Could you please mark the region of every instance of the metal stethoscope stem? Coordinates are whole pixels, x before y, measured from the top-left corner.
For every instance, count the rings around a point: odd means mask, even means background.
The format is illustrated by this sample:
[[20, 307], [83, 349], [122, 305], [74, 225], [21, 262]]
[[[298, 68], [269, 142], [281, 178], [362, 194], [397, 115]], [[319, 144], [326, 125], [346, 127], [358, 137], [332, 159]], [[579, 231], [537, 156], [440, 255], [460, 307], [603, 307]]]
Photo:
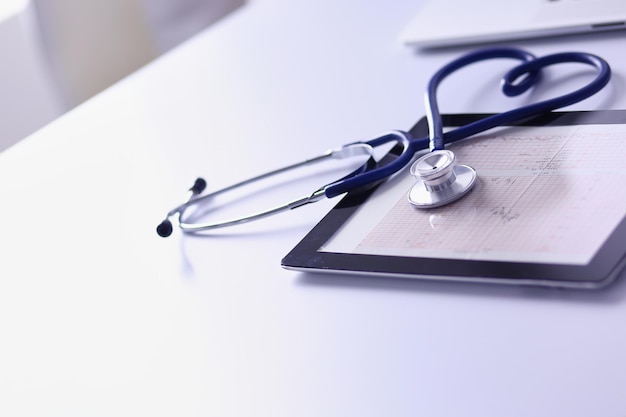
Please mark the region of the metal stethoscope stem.
[[195, 223], [186, 221], [185, 213], [188, 209], [207, 202], [220, 195], [265, 179], [299, 168], [323, 162], [332, 159], [345, 159], [359, 156], [367, 158], [366, 162], [348, 175], [354, 175], [374, 167], [375, 163], [373, 156], [374, 150], [370, 145], [362, 143], [354, 143], [335, 150], [330, 150], [323, 154], [313, 158], [261, 174], [205, 195], [201, 195], [206, 186], [206, 181], [199, 177], [190, 189], [187, 201], [171, 210], [157, 228], [157, 233], [163, 237], [169, 236], [174, 231], [170, 218], [175, 216], [180, 229], [186, 232], [194, 232], [204, 230], [210, 230], [237, 225], [260, 219], [285, 211], [291, 210], [320, 200], [325, 198], [325, 186], [318, 188], [310, 194], [272, 208], [248, 215], [223, 221], [208, 223]]

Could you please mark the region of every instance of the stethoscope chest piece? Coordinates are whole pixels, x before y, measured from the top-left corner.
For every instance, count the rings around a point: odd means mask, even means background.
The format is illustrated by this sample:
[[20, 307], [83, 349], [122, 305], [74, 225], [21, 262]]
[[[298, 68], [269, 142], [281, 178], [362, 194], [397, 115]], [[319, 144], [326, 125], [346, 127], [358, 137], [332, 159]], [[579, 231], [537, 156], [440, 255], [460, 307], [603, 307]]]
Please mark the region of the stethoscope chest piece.
[[409, 202], [414, 206], [420, 208], [431, 208], [443, 206], [456, 200], [463, 196], [471, 190], [476, 180], [476, 171], [469, 166], [456, 164], [456, 159], [453, 152], [446, 150], [436, 150], [421, 157], [414, 162], [410, 170], [411, 174], [417, 178], [417, 182], [411, 189], [408, 195]]

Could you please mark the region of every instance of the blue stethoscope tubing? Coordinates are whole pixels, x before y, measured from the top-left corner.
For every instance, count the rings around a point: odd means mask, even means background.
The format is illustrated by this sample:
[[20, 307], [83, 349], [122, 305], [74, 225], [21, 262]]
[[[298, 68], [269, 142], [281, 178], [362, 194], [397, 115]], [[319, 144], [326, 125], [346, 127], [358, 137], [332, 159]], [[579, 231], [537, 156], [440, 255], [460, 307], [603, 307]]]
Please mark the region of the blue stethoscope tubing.
[[[429, 130], [429, 137], [416, 138], [404, 131], [392, 131], [370, 140], [354, 142], [315, 158], [287, 166], [208, 194], [202, 195], [206, 182], [199, 178], [191, 189], [187, 201], [171, 210], [157, 228], [157, 233], [164, 238], [172, 233], [172, 224], [168, 218], [176, 216], [180, 228], [188, 233], [239, 224], [305, 205], [325, 197], [332, 198], [353, 190], [368, 188], [395, 174], [408, 165], [419, 151], [427, 149], [431, 151], [416, 161], [414, 165], [419, 165], [423, 159], [446, 157], [445, 174], [443, 165], [432, 166], [427, 160], [426, 168], [427, 174], [418, 167], [420, 178], [409, 194], [411, 203], [419, 207], [425, 206], [436, 207], [450, 202], [466, 193], [474, 183], [477, 174], [471, 167], [456, 165], [453, 153], [443, 149], [445, 144], [457, 141], [498, 126], [511, 125], [534, 116], [576, 103], [600, 91], [610, 80], [611, 70], [607, 62], [598, 56], [580, 52], [566, 52], [537, 57], [522, 49], [511, 47], [498, 47], [478, 50], [467, 54], [447, 64], [434, 74], [426, 87], [425, 104]], [[595, 78], [586, 85], [573, 92], [490, 116], [444, 133], [442, 119], [436, 100], [438, 86], [450, 74], [473, 63], [496, 58], [516, 59], [522, 62], [507, 72], [501, 80], [502, 91], [507, 96], [516, 96], [525, 92], [538, 82], [545, 67], [562, 63], [580, 63], [589, 65], [598, 70]], [[262, 179], [330, 157], [340, 159], [358, 155], [366, 155], [370, 158], [363, 166], [344, 177], [321, 187], [309, 195], [274, 208], [247, 216], [215, 223], [192, 223], [186, 215], [186, 210], [218, 195]], [[390, 162], [377, 162], [373, 157], [374, 148], [390, 144], [395, 145], [393, 154], [398, 156]], [[430, 192], [431, 196], [424, 197], [423, 188]], [[420, 198], [412, 199], [413, 191], [420, 189], [414, 193]], [[457, 173], [461, 175], [462, 181], [456, 181]]]
[[[355, 143], [364, 143], [374, 148], [394, 141], [403, 148], [397, 159], [389, 163], [327, 185], [324, 190], [326, 197], [333, 198], [346, 192], [378, 182], [394, 174], [410, 163], [416, 153], [422, 149], [443, 150], [445, 143], [451, 143], [498, 126], [510, 125], [528, 118], [576, 103], [593, 95], [606, 86], [611, 77], [611, 70], [609, 65], [604, 59], [592, 54], [580, 52], [569, 52], [557, 53], [537, 58], [532, 54], [522, 49], [510, 47], [497, 47], [477, 50], [462, 56], [446, 65], [434, 74], [428, 84], [425, 96], [426, 110], [430, 137], [415, 138], [406, 131], [393, 131], [368, 141]], [[567, 63], [582, 63], [596, 68], [597, 72], [596, 77], [586, 85], [570, 93], [493, 115], [447, 132], [443, 134], [443, 124], [436, 98], [437, 88], [447, 76], [464, 67], [477, 62], [499, 58], [521, 59], [522, 63], [508, 71], [501, 80], [502, 91], [507, 96], [516, 96], [525, 92], [539, 81], [543, 68], [556, 64]]]

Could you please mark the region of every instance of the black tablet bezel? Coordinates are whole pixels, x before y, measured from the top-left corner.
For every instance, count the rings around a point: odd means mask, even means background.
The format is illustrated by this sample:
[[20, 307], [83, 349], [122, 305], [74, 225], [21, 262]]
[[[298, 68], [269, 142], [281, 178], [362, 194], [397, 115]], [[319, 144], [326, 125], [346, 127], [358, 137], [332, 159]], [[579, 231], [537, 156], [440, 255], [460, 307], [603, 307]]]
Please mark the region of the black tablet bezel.
[[[610, 283], [624, 267], [626, 257], [626, 216], [589, 263], [584, 265], [484, 261], [373, 255], [325, 252], [319, 250], [371, 195], [374, 189], [365, 192], [349, 193], [322, 219], [282, 261], [282, 266], [288, 269], [317, 272], [333, 272], [391, 276], [422, 279], [502, 283], [526, 285], [583, 288], [598, 288]], [[620, 110], [602, 111], [554, 112], [517, 123], [526, 126], [548, 126], [592, 124], [626, 124], [626, 111]], [[484, 117], [489, 114], [452, 114], [443, 116], [444, 125], [448, 127], [461, 126]], [[410, 131], [416, 138], [429, 135], [426, 119], [421, 119]], [[393, 149], [385, 158], [394, 158]]]

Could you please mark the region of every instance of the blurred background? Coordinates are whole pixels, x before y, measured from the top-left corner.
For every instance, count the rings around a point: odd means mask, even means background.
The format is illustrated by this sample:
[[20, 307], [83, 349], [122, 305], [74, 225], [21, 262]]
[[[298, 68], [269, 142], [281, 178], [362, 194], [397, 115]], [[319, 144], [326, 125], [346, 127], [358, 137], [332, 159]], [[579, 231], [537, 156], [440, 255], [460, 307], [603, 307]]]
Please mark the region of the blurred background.
[[229, 14], [243, 4], [243, 0], [0, 0], [0, 87], [0, 152], [56, 118]]

